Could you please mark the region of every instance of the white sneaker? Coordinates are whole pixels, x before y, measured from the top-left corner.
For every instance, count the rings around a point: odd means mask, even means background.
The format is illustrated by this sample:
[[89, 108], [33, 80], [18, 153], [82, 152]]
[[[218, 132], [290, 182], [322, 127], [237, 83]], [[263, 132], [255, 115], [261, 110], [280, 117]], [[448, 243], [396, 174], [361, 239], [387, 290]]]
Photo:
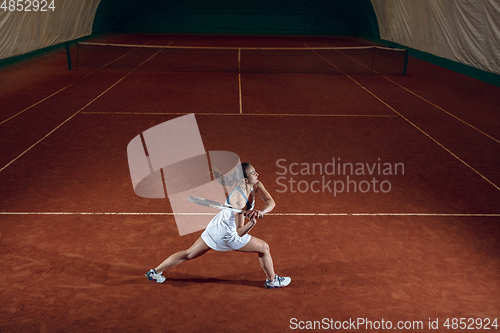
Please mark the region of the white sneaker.
[[275, 279], [272, 281], [266, 278], [265, 287], [269, 289], [286, 287], [288, 285], [291, 283], [291, 278], [289, 277], [279, 277], [276, 273], [275, 275]]
[[145, 275], [149, 280], [154, 281], [158, 283], [162, 283], [167, 279], [160, 273], [161, 274], [156, 273], [155, 269], [152, 269], [145, 274]]

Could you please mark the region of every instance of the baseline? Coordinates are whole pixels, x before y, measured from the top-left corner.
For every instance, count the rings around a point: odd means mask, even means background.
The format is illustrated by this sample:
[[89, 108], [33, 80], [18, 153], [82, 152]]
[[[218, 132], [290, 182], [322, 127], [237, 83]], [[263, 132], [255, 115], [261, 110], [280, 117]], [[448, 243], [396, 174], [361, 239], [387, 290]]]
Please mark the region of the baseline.
[[[267, 216], [418, 216], [441, 217], [500, 217], [500, 213], [303, 213], [297, 212], [299, 213], [268, 213]], [[0, 212], [0, 215], [99, 215], [103, 216], [107, 215], [144, 216], [172, 216], [176, 215], [187, 216], [198, 216], [202, 215], [209, 216], [213, 216], [215, 213], [185, 213], [153, 212], [146, 213], [134, 212], [9, 212]]]

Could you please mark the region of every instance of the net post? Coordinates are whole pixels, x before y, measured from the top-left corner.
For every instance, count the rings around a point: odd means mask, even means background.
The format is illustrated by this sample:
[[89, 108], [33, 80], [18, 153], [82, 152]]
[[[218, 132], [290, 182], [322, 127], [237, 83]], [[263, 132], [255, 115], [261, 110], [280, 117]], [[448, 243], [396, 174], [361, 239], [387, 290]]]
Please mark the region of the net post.
[[241, 48], [239, 48], [238, 51], [238, 73], [241, 73]]
[[79, 45], [81, 44], [77, 43], [76, 45], [77, 49], [76, 56], [77, 57], [76, 62], [76, 70], [78, 70], [79, 66]]
[[71, 71], [72, 71], [72, 65], [71, 58], [70, 47], [68, 42], [65, 43], [67, 59], [68, 66], [68, 70]]
[[408, 60], [409, 54], [409, 49], [406, 49], [405, 52], [405, 59], [404, 64], [403, 75], [406, 75], [407, 71]]
[[372, 59], [371, 70], [370, 75], [372, 75], [374, 70], [374, 66], [375, 52], [376, 47], [374, 45], [372, 48]]

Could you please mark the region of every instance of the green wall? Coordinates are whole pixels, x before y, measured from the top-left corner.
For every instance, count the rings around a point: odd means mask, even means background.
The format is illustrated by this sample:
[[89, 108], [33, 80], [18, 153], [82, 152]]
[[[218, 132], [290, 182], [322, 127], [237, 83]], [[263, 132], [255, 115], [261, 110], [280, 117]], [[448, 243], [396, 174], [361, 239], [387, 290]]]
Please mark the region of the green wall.
[[94, 34], [108, 31], [129, 32], [172, 33], [250, 34], [284, 34], [307, 35], [356, 35], [361, 33], [375, 37], [380, 37], [376, 16], [370, 0], [264, 0], [240, 1], [218, 0], [168, 0], [164, 1], [152, 0], [135, 1], [129, 0], [102, 0], [97, 10], [93, 28]]

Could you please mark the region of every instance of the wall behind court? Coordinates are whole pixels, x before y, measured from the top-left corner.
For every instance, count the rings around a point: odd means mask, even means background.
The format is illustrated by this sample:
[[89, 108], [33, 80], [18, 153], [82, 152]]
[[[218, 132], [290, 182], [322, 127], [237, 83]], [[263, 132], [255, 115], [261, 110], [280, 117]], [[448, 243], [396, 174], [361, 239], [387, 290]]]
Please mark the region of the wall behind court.
[[362, 33], [374, 36], [379, 36], [376, 17], [371, 2], [367, 0], [346, 1], [342, 0], [260, 0], [244, 1], [222, 0], [213, 1], [203, 0], [178, 1], [174, 0], [157, 1], [153, 0], [138, 1], [129, 0], [102, 0], [97, 11], [93, 32], [102, 32], [111, 30], [123, 32], [190, 33], [229, 34], [257, 34], [332, 35], [354, 35]]
[[372, 0], [373, 6], [377, 16], [381, 39], [397, 43], [424, 52], [493, 73], [500, 74], [500, 1], [496, 0], [420, 0], [416, 1], [388, 0]]
[[[36, 11], [31, 6], [30, 11], [22, 10], [18, 7], [14, 10], [9, 10], [9, 1], [7, 1], [7, 10], [0, 9], [0, 59], [8, 58], [44, 48], [92, 34], [92, 27], [99, 0], [81, 0], [61, 1], [55, 0], [54, 3], [55, 10], [47, 8], [46, 12]], [[23, 5], [27, 2], [21, 1]]]

